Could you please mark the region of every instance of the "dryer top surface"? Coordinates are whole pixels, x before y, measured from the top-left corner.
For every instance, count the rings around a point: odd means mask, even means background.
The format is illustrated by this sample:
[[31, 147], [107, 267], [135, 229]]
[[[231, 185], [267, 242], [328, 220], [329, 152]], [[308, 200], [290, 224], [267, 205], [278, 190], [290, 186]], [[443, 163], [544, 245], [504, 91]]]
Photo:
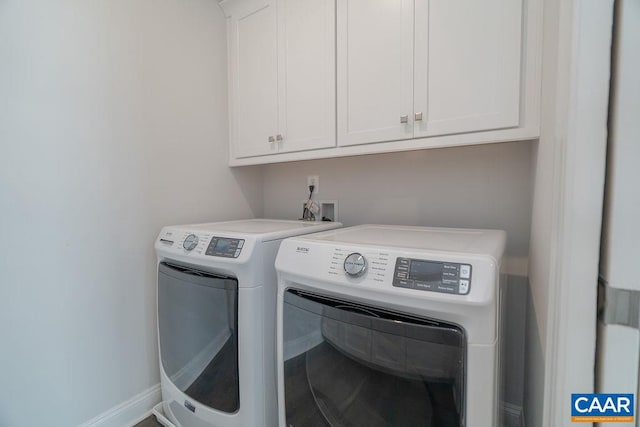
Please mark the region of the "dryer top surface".
[[272, 240], [303, 234], [329, 230], [340, 226], [342, 224], [331, 222], [318, 222], [295, 220], [253, 219], [243, 220], [217, 222], [179, 226], [177, 227], [195, 231], [200, 231], [212, 233], [230, 233], [246, 235], [251, 235], [263, 241]]

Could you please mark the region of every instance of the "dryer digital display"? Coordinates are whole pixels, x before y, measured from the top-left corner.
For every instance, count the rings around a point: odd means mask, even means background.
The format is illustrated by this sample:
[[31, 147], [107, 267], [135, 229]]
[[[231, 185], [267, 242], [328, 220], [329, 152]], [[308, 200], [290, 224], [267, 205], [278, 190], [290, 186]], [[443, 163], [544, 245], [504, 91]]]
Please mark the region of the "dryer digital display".
[[206, 255], [230, 258], [237, 258], [241, 251], [244, 244], [244, 239], [238, 239], [218, 237], [213, 237], [210, 242], [208, 246], [206, 251]]
[[398, 287], [435, 292], [457, 294], [468, 294], [470, 290], [471, 278], [471, 265], [465, 264], [432, 261], [406, 258], [397, 258], [394, 273], [393, 282], [393, 286]]

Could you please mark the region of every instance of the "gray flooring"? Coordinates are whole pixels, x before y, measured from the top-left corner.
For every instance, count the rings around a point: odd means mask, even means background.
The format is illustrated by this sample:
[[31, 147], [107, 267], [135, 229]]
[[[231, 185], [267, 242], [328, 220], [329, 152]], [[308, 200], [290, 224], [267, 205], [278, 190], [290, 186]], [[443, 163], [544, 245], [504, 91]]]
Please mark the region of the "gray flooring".
[[162, 427], [162, 424], [158, 423], [156, 419], [153, 415], [150, 415], [150, 416], [138, 423], [134, 426], [132, 427]]

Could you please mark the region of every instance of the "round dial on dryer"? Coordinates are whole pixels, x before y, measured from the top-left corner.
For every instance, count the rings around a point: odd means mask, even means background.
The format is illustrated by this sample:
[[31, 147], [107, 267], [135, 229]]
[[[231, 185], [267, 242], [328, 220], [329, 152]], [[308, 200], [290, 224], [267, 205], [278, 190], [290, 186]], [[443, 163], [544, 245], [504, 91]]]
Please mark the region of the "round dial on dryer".
[[183, 243], [183, 248], [188, 251], [190, 251], [196, 248], [198, 244], [199, 240], [198, 236], [194, 234], [189, 234], [185, 239]]
[[351, 253], [345, 258], [344, 265], [344, 269], [347, 275], [351, 277], [358, 277], [362, 275], [366, 272], [367, 266], [367, 262], [365, 258], [362, 254], [358, 253]]

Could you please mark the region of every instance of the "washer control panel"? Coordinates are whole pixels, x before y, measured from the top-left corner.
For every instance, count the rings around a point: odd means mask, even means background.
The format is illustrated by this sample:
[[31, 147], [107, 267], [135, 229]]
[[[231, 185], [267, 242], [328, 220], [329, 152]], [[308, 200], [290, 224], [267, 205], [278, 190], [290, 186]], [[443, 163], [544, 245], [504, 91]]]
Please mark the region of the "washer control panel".
[[358, 283], [366, 285], [381, 285], [386, 282], [390, 282], [390, 255], [388, 252], [366, 251], [359, 250], [355, 248], [336, 247], [331, 250], [331, 256], [327, 272], [330, 276], [337, 277], [344, 277], [355, 280]]
[[366, 272], [367, 266], [367, 262], [365, 257], [359, 253], [355, 252], [348, 255], [345, 259], [343, 266], [345, 273], [349, 276], [354, 277], [358, 277], [362, 275]]
[[393, 286], [412, 289], [444, 293], [465, 295], [470, 292], [471, 284], [472, 269], [470, 264], [465, 264], [406, 258], [398, 258], [396, 260], [393, 278]]
[[245, 241], [244, 239], [239, 239], [213, 236], [206, 250], [205, 255], [212, 256], [230, 258], [237, 258], [240, 254], [244, 245]]

